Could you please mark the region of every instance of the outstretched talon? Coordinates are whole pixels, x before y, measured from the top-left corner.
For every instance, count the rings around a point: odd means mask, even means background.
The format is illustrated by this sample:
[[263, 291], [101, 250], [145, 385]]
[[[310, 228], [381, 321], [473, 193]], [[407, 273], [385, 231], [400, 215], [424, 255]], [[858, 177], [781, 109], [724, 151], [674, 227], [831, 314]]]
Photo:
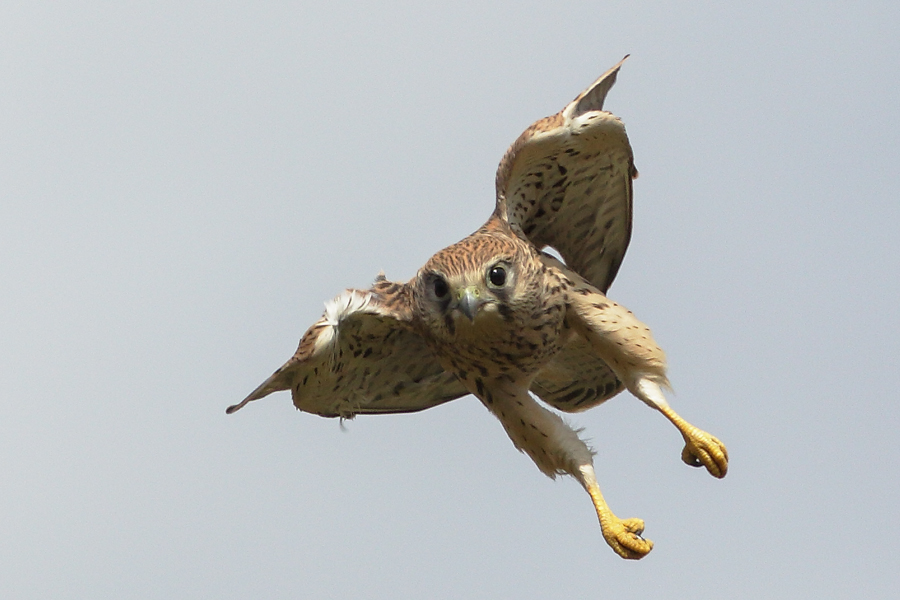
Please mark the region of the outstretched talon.
[[608, 544], [617, 554], [626, 559], [640, 559], [651, 551], [653, 547], [653, 542], [641, 537], [644, 527], [643, 520], [636, 518], [622, 520], [609, 512], [607, 519], [601, 519], [601, 530]]
[[687, 464], [694, 467], [705, 466], [709, 473], [715, 477], [720, 478], [726, 476], [728, 464], [728, 456], [726, 446], [715, 437], [701, 430], [695, 428], [684, 436], [685, 446], [682, 452], [682, 460]]

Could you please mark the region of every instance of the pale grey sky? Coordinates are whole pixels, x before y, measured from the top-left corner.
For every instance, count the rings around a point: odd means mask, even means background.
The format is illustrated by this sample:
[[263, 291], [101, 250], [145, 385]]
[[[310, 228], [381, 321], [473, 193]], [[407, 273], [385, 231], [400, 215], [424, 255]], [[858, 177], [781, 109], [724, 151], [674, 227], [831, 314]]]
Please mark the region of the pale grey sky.
[[[436, 5], [432, 3], [10, 2], [0, 6], [0, 590], [2, 598], [801, 598], [891, 597], [900, 586], [899, 459], [900, 151], [900, 3], [822, 3], [503, 2]], [[605, 105], [625, 120], [638, 165], [633, 243], [610, 294], [648, 323], [669, 355], [676, 409], [729, 445], [731, 470], [722, 482], [680, 463], [681, 439], [668, 422], [626, 394], [569, 421], [584, 428], [595, 450], [600, 485], [617, 515], [643, 517], [656, 548], [642, 562], [624, 562], [606, 548], [587, 496], [573, 479], [549, 480], [512, 447], [500, 426], [472, 396], [414, 415], [361, 417], [344, 425], [295, 411], [287, 394], [275, 395], [227, 418], [224, 413], [284, 361], [327, 300], [347, 286], [365, 287], [380, 270], [405, 280], [434, 252], [477, 229], [493, 208], [493, 173], [506, 146], [533, 120], [555, 112], [627, 52], [631, 55]]]

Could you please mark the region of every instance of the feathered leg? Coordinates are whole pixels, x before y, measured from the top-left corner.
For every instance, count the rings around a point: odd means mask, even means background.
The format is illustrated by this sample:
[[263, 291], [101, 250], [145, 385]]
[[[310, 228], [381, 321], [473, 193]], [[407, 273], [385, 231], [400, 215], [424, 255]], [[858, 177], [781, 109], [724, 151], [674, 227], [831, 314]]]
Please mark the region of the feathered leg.
[[612, 513], [599, 488], [593, 466], [593, 454], [573, 429], [566, 424], [560, 417], [539, 405], [529, 394], [526, 387], [503, 381], [487, 383], [483, 382], [480, 393], [476, 393], [488, 409], [498, 418], [516, 447], [527, 454], [544, 473], [552, 478], [559, 474], [569, 474], [578, 480], [591, 497], [599, 520], [602, 533], [609, 546], [619, 555], [628, 559], [640, 559], [652, 549], [654, 543], [641, 537], [644, 527], [643, 521], [637, 518], [621, 519]]
[[705, 466], [709, 473], [718, 478], [724, 477], [727, 471], [728, 459], [726, 447], [718, 439], [685, 421], [668, 405], [660, 386], [667, 386], [665, 355], [653, 339], [649, 328], [624, 307], [610, 300], [579, 276], [563, 266], [558, 265], [568, 289], [566, 323], [589, 341], [596, 352], [615, 373], [631, 393], [666, 416], [681, 433], [685, 441], [682, 460], [690, 466]]

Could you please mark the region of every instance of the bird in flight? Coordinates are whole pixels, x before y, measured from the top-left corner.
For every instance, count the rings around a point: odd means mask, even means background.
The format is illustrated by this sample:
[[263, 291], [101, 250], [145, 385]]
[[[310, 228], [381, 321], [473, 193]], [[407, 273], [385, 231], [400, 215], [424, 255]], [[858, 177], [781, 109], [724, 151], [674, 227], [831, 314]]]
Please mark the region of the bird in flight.
[[[720, 478], [727, 472], [727, 449], [718, 439], [683, 420], [668, 404], [662, 390], [668, 387], [665, 356], [645, 324], [605, 295], [618, 271], [630, 239], [632, 220], [632, 180], [638, 176], [622, 120], [603, 109], [604, 99], [614, 83], [624, 58], [558, 113], [535, 122], [516, 139], [502, 158], [496, 176], [496, 205], [488, 221], [470, 236], [436, 253], [409, 282], [393, 282], [380, 275], [369, 290], [347, 290], [326, 304], [325, 314], [301, 338], [296, 354], [241, 402], [226, 409], [229, 414], [276, 391], [290, 390], [294, 405], [302, 411], [328, 417], [415, 412], [473, 393], [501, 423], [513, 443], [548, 476], [569, 475], [579, 481], [592, 499], [605, 540], [616, 553], [627, 559], [640, 559], [652, 549], [652, 542], [642, 537], [644, 522], [636, 518], [620, 519], [607, 506], [595, 476], [592, 451], [564, 420], [533, 397], [566, 414], [594, 407], [625, 389], [667, 418], [684, 437], [683, 461]], [[562, 261], [543, 251], [548, 246], [556, 250]]]

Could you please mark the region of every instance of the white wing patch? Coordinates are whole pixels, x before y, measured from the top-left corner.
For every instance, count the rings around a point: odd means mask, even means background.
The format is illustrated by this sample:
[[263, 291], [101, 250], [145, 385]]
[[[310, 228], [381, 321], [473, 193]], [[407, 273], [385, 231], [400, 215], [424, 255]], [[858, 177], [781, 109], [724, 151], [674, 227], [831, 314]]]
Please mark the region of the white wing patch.
[[347, 316], [356, 312], [378, 312], [365, 310], [370, 306], [372, 299], [372, 293], [358, 290], [347, 290], [331, 300], [325, 303], [325, 320], [327, 324], [335, 328], [339, 327], [341, 320]]
[[380, 314], [379, 310], [373, 310], [373, 296], [371, 292], [349, 289], [325, 303], [325, 312], [323, 318], [320, 322], [320, 326], [324, 328], [320, 333], [314, 344], [315, 354], [329, 347], [334, 347], [339, 335], [340, 324], [349, 316], [355, 313]]

